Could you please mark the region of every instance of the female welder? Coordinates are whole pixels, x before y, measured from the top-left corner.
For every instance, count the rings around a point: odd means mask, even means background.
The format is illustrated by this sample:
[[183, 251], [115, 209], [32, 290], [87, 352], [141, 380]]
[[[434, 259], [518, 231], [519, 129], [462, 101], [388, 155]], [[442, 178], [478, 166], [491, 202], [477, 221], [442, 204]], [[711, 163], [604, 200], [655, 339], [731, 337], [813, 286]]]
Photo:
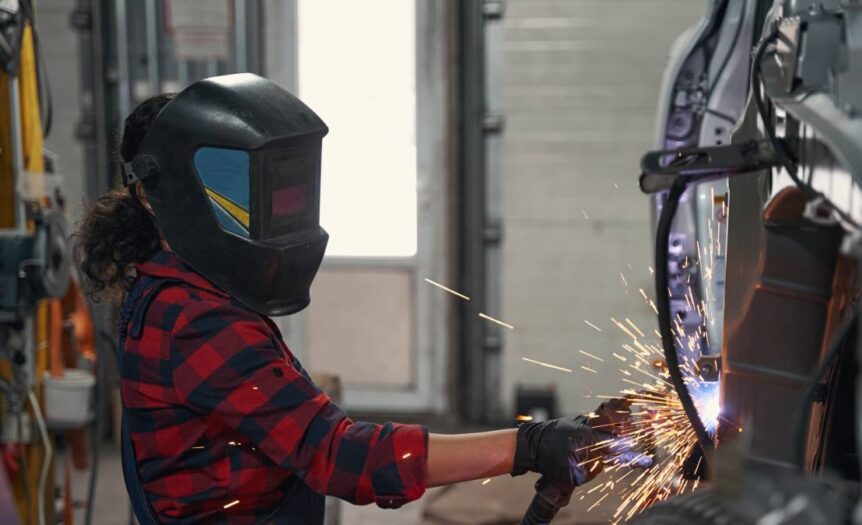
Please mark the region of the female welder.
[[517, 429], [466, 435], [429, 435], [425, 427], [392, 423], [382, 425], [352, 421], [318, 389], [284, 343], [270, 316], [293, 314], [309, 304], [309, 288], [321, 262], [328, 237], [319, 224], [321, 142], [328, 129], [320, 118], [299, 100], [266, 79], [245, 73], [196, 81], [178, 95], [159, 95], [141, 104], [127, 117], [120, 151], [125, 187], [102, 195], [88, 210], [77, 235], [80, 264], [92, 293], [121, 296], [120, 337], [124, 477], [140, 522], [322, 524], [325, 493], [354, 503], [398, 507], [421, 496], [427, 487], [511, 473], [540, 472], [548, 482], [572, 486], [587, 482], [600, 470], [606, 448], [590, 447], [609, 437], [576, 418], [524, 424]]

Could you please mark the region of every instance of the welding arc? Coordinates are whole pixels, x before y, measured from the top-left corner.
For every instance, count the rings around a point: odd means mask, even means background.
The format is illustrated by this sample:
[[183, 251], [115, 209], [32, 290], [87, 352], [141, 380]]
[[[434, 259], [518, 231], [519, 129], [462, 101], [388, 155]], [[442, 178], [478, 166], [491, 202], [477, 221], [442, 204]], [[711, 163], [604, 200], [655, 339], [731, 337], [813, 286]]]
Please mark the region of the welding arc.
[[713, 444], [703, 423], [699, 417], [698, 412], [683, 377], [673, 336], [670, 304], [668, 266], [669, 242], [672, 224], [681, 198], [686, 189], [686, 181], [678, 176], [670, 189], [661, 211], [656, 233], [655, 272], [656, 293], [659, 329], [669, 374], [685, 413], [696, 435], [705, 457], [707, 452], [713, 448]]

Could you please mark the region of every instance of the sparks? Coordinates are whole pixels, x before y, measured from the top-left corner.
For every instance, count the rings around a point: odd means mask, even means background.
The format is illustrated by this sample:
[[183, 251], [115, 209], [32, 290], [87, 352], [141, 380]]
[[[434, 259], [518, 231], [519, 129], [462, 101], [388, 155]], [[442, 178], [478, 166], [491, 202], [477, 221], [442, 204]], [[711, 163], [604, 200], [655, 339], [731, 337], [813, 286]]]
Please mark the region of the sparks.
[[522, 357], [522, 360], [530, 363], [549, 368], [566, 372], [571, 373], [573, 370], [566, 368], [539, 361], [524, 357]]
[[402, 455], [402, 460], [407, 459], [412, 456], [412, 453], [409, 452]]
[[470, 297], [458, 292], [439, 283], [425, 277], [424, 281], [451, 294], [467, 301], [470, 301]]
[[226, 509], [227, 509], [236, 505], [240, 503], [240, 500], [236, 500], [224, 505], [223, 508]]
[[585, 324], [586, 324], [592, 328], [599, 332], [602, 332], [602, 329], [597, 326], [589, 321], [588, 320], [584, 320]]
[[491, 478], [486, 478], [482, 483], [483, 486], [486, 485], [491, 482]]
[[492, 317], [480, 312], [478, 315], [481, 318], [492, 322], [509, 329], [514, 331], [514, 326], [504, 322]]
[[590, 353], [583, 350], [579, 350], [579, 354], [580, 353], [584, 355], [600, 362], [604, 362], [604, 359], [602, 359]]

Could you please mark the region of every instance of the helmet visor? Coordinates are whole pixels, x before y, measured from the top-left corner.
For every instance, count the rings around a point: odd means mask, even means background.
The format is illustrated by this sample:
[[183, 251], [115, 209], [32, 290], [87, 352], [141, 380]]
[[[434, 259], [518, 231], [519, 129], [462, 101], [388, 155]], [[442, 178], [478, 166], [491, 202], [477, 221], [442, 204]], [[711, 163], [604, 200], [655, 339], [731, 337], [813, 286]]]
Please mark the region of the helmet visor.
[[299, 150], [287, 151], [278, 149], [248, 152], [242, 150], [208, 147], [200, 147], [194, 155], [194, 164], [197, 175], [207, 194], [210, 206], [223, 230], [241, 237], [278, 243], [282, 240], [288, 243], [294, 236], [307, 231], [317, 231], [319, 224], [319, 176], [320, 156], [317, 150]]

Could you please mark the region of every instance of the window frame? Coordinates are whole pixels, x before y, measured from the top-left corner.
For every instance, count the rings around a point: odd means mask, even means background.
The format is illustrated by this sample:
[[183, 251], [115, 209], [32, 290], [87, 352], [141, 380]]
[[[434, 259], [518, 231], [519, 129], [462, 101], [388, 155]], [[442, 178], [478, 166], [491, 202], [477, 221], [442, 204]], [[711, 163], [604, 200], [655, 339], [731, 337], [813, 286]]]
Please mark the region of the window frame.
[[[405, 389], [368, 385], [345, 385], [341, 404], [347, 409], [360, 411], [419, 412], [443, 413], [448, 410], [450, 401], [447, 395], [451, 378], [447, 374], [450, 350], [455, 342], [450, 330], [457, 299], [425, 283], [426, 278], [441, 282], [454, 283], [453, 222], [454, 206], [451, 190], [454, 182], [455, 161], [453, 137], [456, 131], [452, 108], [454, 64], [451, 45], [454, 40], [453, 7], [451, 1], [415, 0], [416, 48], [417, 250], [417, 254], [407, 257], [369, 257], [335, 256], [325, 258], [320, 270], [347, 268], [402, 268], [410, 274], [413, 303], [413, 367], [411, 388]], [[297, 22], [296, 0], [290, 0], [276, 7], [271, 0], [264, 5], [283, 16], [263, 16], [268, 31], [276, 24], [287, 24], [271, 45], [285, 46], [289, 42], [294, 57], [288, 56], [277, 73], [290, 88], [298, 85], [296, 50]], [[308, 357], [307, 314], [304, 312], [278, 321], [285, 330], [288, 342], [300, 357]]]

